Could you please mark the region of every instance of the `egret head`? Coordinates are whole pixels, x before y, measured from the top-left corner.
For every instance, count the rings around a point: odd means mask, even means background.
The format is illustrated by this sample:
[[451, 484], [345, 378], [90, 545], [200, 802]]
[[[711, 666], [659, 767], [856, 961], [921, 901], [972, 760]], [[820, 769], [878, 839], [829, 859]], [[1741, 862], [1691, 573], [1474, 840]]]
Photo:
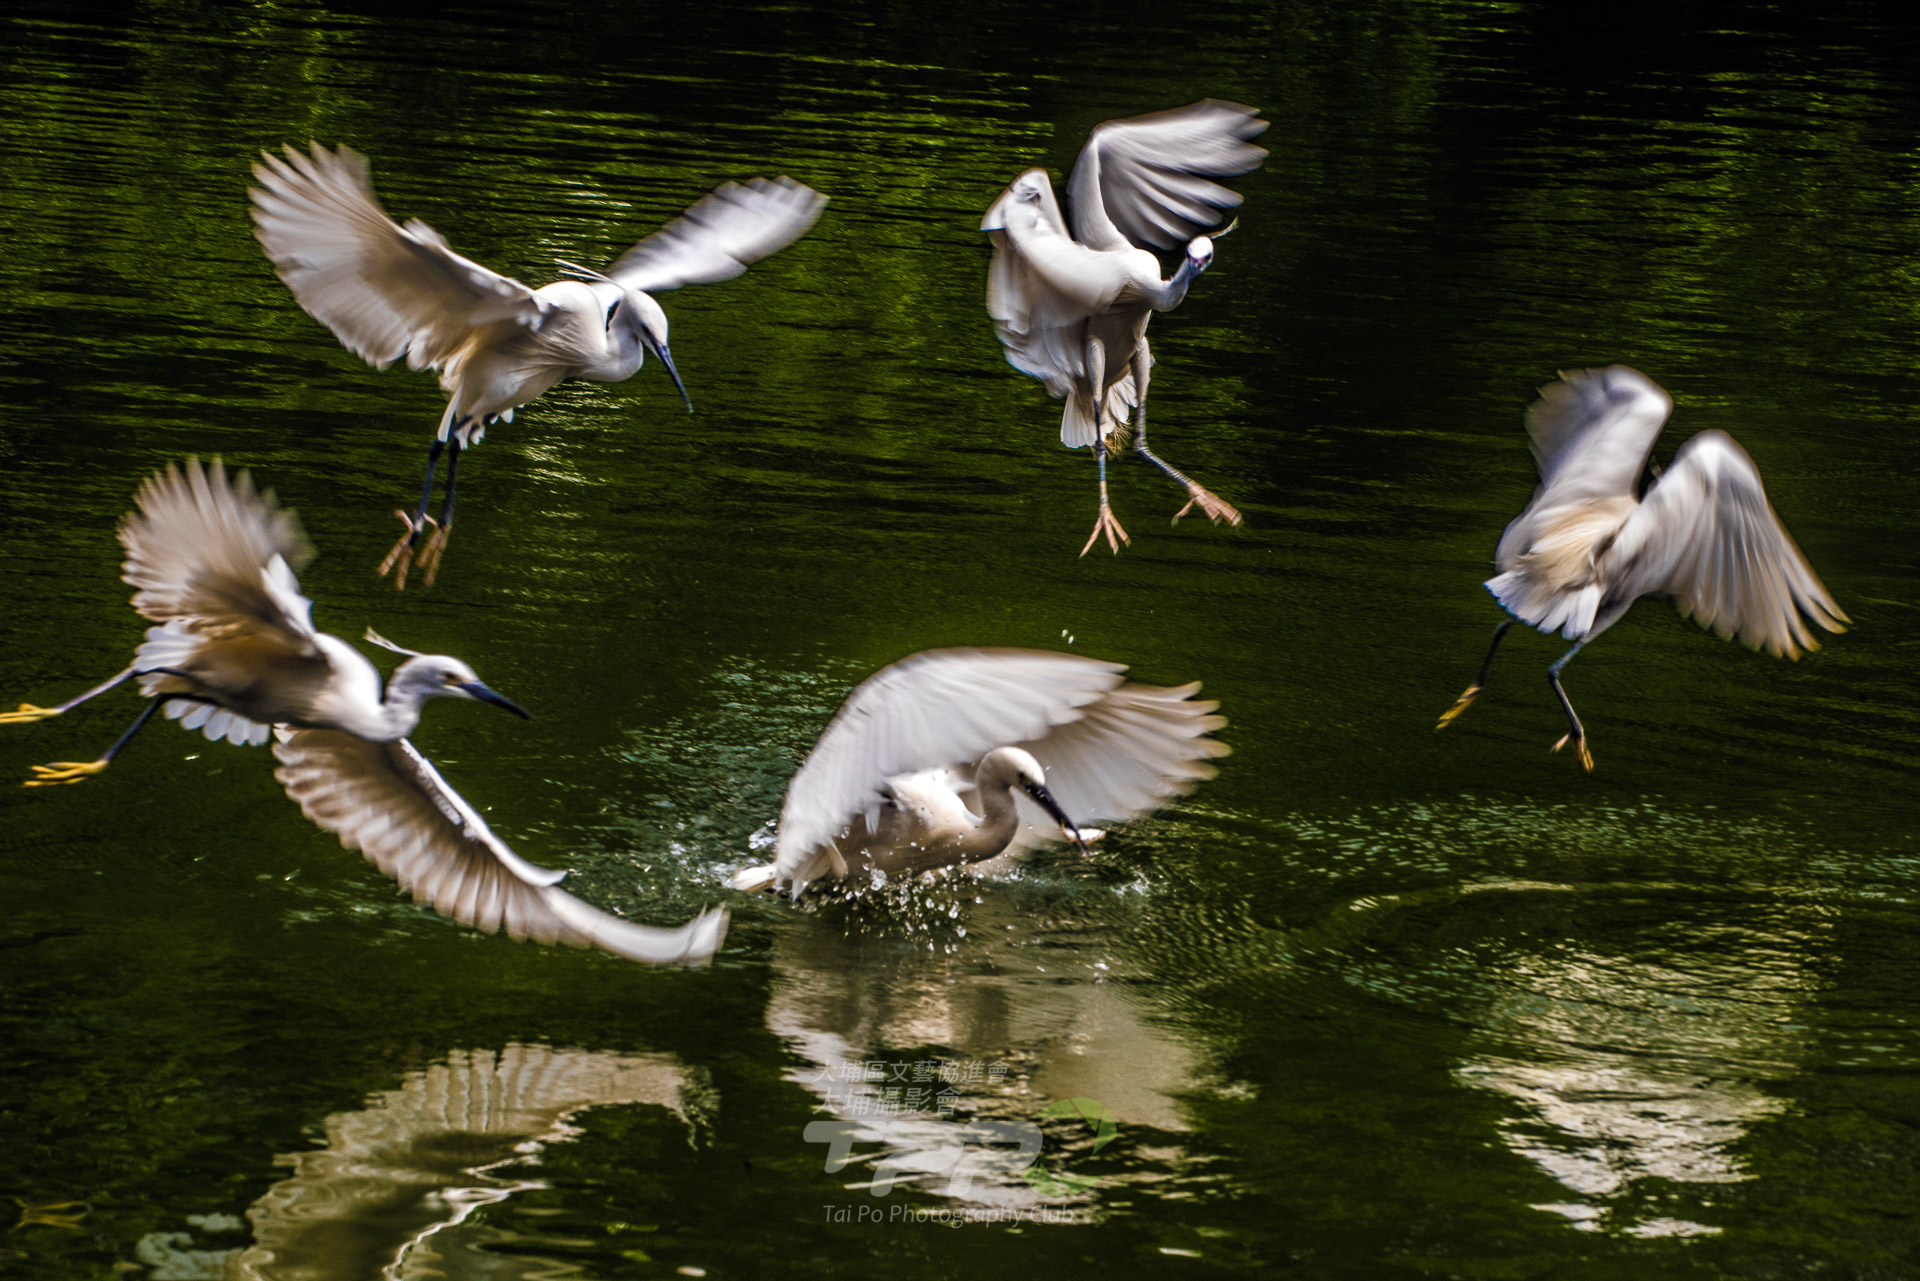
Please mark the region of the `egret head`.
[[1194, 238], [1189, 242], [1186, 252], [1188, 262], [1195, 273], [1205, 271], [1212, 263], [1214, 252], [1212, 239], [1203, 235]]
[[664, 366], [682, 395], [690, 413], [692, 408], [690, 398], [672, 361], [668, 344], [669, 323], [665, 312], [650, 295], [642, 291], [628, 289], [609, 309], [607, 322], [610, 330], [617, 324], [625, 324], [639, 340]]
[[1023, 749], [1014, 747], [1003, 747], [990, 752], [981, 761], [976, 775], [983, 785], [990, 781], [1001, 781], [1024, 792], [1062, 828], [1062, 834], [1083, 853], [1088, 852], [1076, 826], [1046, 786], [1044, 769], [1035, 757]]
[[398, 702], [414, 701], [419, 702], [438, 697], [454, 697], [486, 702], [527, 719], [532, 717], [524, 709], [482, 683], [469, 665], [452, 656], [419, 654], [411, 658], [394, 672], [388, 683], [389, 699]]

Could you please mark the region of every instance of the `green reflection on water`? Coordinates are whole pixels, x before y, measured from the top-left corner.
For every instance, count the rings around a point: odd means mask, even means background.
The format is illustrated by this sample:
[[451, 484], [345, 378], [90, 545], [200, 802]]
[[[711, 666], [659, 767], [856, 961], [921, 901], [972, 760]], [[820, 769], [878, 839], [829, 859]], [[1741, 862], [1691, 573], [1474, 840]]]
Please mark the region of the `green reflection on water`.
[[[711, 903], [848, 685], [908, 651], [948, 643], [1070, 646], [1221, 697], [1237, 754], [1186, 804], [1108, 840], [1091, 863], [1045, 859], [1016, 880], [844, 911], [739, 903], [732, 948], [711, 971], [679, 975], [468, 936], [417, 911], [284, 801], [263, 757], [159, 729], [84, 789], [1, 792], [2, 1195], [92, 1205], [77, 1227], [19, 1227], [0, 1250], [26, 1276], [101, 1275], [165, 1233], [173, 1250], [257, 1248], [271, 1232], [186, 1221], [270, 1208], [340, 1134], [432, 1082], [504, 1060], [654, 1066], [698, 1087], [697, 1109], [632, 1089], [540, 1096], [573, 1129], [502, 1166], [492, 1139], [550, 1128], [448, 1124], [411, 1169], [494, 1192], [430, 1245], [450, 1275], [887, 1274], [1166, 1268], [1321, 1276], [1899, 1275], [1910, 1270], [1916, 1020], [1912, 468], [1917, 41], [1902, 9], [1866, 3], [1816, 17], [1726, 8], [1572, 16], [1514, 4], [1229, 4], [1200, 14], [1157, 9], [478, 6], [433, 20], [281, 4], [14, 11], [0, 89], [7, 254], [0, 266], [2, 693], [43, 703], [118, 669], [135, 638], [112, 531], [141, 474], [182, 453], [224, 453], [298, 506], [323, 555], [305, 578], [323, 628], [462, 654], [538, 721], [434, 708], [419, 743], [522, 853], [574, 869], [581, 894], [651, 920]], [[735, 282], [665, 298], [695, 417], [653, 368], [623, 387], [562, 386], [470, 459], [460, 532], [439, 587], [396, 597], [371, 575], [441, 402], [428, 376], [367, 370], [291, 304], [250, 238], [244, 192], [253, 151], [315, 137], [368, 151], [385, 201], [495, 268], [543, 283], [557, 258], [602, 262], [722, 179], [785, 171], [835, 197], [815, 233]], [[1587, 779], [1545, 751], [1561, 729], [1539, 673], [1559, 644], [1516, 636], [1483, 703], [1446, 736], [1427, 729], [1470, 674], [1497, 614], [1478, 586], [1500, 529], [1532, 488], [1519, 411], [1555, 368], [1631, 361], [1675, 392], [1672, 437], [1725, 427], [1759, 460], [1775, 503], [1858, 627], [1797, 667], [1751, 656], [1646, 603], [1569, 672], [1602, 768]], [[1274, 123], [1237, 232], [1184, 307], [1155, 325], [1156, 445], [1247, 512], [1244, 530], [1161, 525], [1179, 498], [1146, 468], [1118, 467], [1115, 497], [1137, 541], [1121, 559], [1074, 559], [1093, 505], [1089, 460], [1053, 445], [1058, 406], [1004, 365], [981, 306], [980, 209], [1027, 164], [1065, 168], [1089, 125], [1210, 94], [1260, 104]], [[822, 1207], [863, 1202], [802, 1138], [825, 1057], [999, 1059], [1013, 1075], [969, 1103], [983, 1117], [1035, 1116], [1059, 1097], [1101, 1098], [1122, 1123], [1110, 1145], [1048, 1121], [1049, 1167], [1100, 1181], [1064, 1225], [835, 1225]], [[5, 735], [9, 771], [105, 743], [126, 703]], [[428, 1220], [348, 1209], [335, 1275], [361, 1275]]]

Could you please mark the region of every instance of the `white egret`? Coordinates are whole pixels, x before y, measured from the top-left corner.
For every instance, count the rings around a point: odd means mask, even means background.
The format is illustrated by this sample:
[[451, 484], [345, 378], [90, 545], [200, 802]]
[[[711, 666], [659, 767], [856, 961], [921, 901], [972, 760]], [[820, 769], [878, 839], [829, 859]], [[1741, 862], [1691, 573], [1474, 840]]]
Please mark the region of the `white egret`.
[[1668, 469], [1640, 491], [1650, 451], [1672, 407], [1667, 393], [1638, 371], [1619, 365], [1567, 374], [1543, 388], [1525, 420], [1542, 481], [1527, 509], [1506, 528], [1495, 557], [1499, 573], [1484, 584], [1513, 618], [1499, 625], [1478, 675], [1435, 728], [1445, 728], [1467, 709], [1484, 687], [1500, 641], [1516, 620], [1576, 642], [1548, 671], [1548, 682], [1564, 709], [1570, 728], [1552, 750], [1572, 744], [1587, 771], [1594, 767], [1585, 732], [1559, 680], [1560, 671], [1575, 654], [1617, 621], [1642, 595], [1671, 594], [1682, 614], [1722, 636], [1788, 659], [1818, 648], [1805, 620], [1839, 633], [1847, 622], [1768, 502], [1754, 462], [1731, 437], [1717, 430], [1703, 431], [1682, 445]]
[[[686, 285], [724, 281], [794, 241], [816, 222], [827, 198], [788, 177], [724, 184], [625, 253], [603, 273], [561, 262], [576, 278], [533, 289], [457, 254], [440, 234], [418, 219], [397, 225], [377, 202], [366, 157], [346, 147], [330, 150], [316, 143], [308, 156], [288, 147], [285, 160], [265, 152], [252, 195], [257, 238], [301, 306], [328, 327], [347, 348], [379, 368], [404, 355], [411, 369], [436, 368], [449, 401], [431, 445], [420, 502], [413, 513], [397, 512], [407, 529], [379, 568], [403, 588], [419, 536], [431, 524], [435, 529], [417, 559], [431, 585], [451, 527], [459, 453], [482, 439], [486, 429], [568, 377], [615, 383], [635, 375], [651, 351], [687, 397], [670, 355], [667, 316], [650, 294]], [[426, 517], [438, 458], [450, 446], [446, 487], [439, 521]]]
[[[1152, 313], [1177, 307], [1193, 281], [1213, 260], [1213, 242], [1202, 233], [1243, 198], [1212, 180], [1257, 168], [1267, 153], [1249, 141], [1268, 127], [1253, 108], [1207, 99], [1186, 107], [1105, 123], [1093, 129], [1070, 177], [1071, 233], [1045, 169], [1028, 169], [1000, 195], [981, 222], [993, 241], [986, 305], [1011, 365], [1043, 381], [1052, 397], [1065, 400], [1060, 437], [1066, 447], [1092, 446], [1099, 470], [1100, 507], [1083, 557], [1103, 534], [1114, 552], [1128, 536], [1109, 509], [1105, 470], [1107, 454], [1122, 443], [1132, 408], [1135, 449], [1188, 492], [1175, 521], [1197, 505], [1212, 521], [1242, 522], [1237, 510], [1150, 452], [1146, 438], [1146, 403], [1152, 357], [1145, 333]], [[1183, 249], [1185, 257], [1173, 276], [1163, 280], [1154, 250]]]
[[62, 705], [0, 714], [0, 723], [28, 723], [59, 715], [133, 678], [150, 701], [136, 721], [97, 761], [36, 766], [28, 786], [76, 783], [99, 773], [159, 709], [210, 739], [257, 746], [277, 734], [278, 776], [305, 812], [445, 916], [490, 933], [504, 928], [511, 937], [596, 946], [642, 961], [701, 961], [712, 955], [725, 931], [726, 914], [713, 911], [671, 932], [634, 925], [573, 898], [555, 885], [565, 873], [537, 867], [511, 852], [407, 740], [427, 699], [453, 697], [488, 702], [526, 718], [527, 712], [481, 683], [469, 665], [450, 656], [415, 654], [369, 633], [369, 639], [409, 656], [385, 684], [371, 662], [341, 638], [316, 631], [295, 575], [312, 554], [295, 518], [241, 474], [230, 481], [219, 461], [206, 468], [192, 460], [147, 479], [120, 531], [135, 608], [154, 623], [127, 670]]
[[1010, 649], [952, 649], [921, 652], [883, 669], [854, 689], [793, 780], [782, 807], [774, 863], [737, 873], [735, 889], [777, 888], [798, 897], [812, 882], [870, 872], [889, 878], [973, 863], [1063, 838], [1080, 845], [1100, 833], [1076, 828], [1073, 820], [1120, 821], [1148, 811], [1216, 772], [1207, 762], [1231, 749], [1206, 735], [1226, 724], [1213, 702], [1194, 699], [1199, 683], [1170, 688], [1123, 682], [1124, 665], [1065, 654]]

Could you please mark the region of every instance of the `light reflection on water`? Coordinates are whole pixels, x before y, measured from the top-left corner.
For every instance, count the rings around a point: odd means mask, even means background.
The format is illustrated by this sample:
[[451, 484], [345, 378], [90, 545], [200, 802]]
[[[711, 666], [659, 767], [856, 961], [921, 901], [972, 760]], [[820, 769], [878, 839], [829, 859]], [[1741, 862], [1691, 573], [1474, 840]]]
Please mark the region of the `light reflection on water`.
[[[453, 1274], [631, 1276], [685, 1265], [744, 1275], [1130, 1272], [1157, 1265], [1330, 1276], [1563, 1272], [1904, 1275], [1914, 1258], [1911, 1079], [1920, 1066], [1920, 867], [1912, 837], [1916, 484], [1912, 472], [1920, 44], [1893, 9], [1579, 18], [1491, 3], [1233, 4], [1207, 12], [477, 5], [440, 18], [162, 4], [12, 15], [0, 99], [10, 253], [0, 264], [1, 697], [43, 701], [117, 670], [139, 629], [115, 575], [113, 528], [140, 475], [180, 454], [221, 452], [297, 505], [323, 554], [307, 578], [322, 626], [460, 654], [540, 719], [429, 718], [420, 745], [503, 834], [589, 899], [646, 919], [677, 920], [714, 901], [848, 687], [913, 649], [972, 642], [1071, 648], [1221, 697], [1236, 755], [1192, 798], [1076, 857], [852, 907], [738, 902], [730, 950], [703, 974], [662, 974], [465, 935], [419, 912], [285, 803], [262, 756], [154, 733], [100, 781], [54, 796], [0, 788], [0, 1138], [14, 1154], [0, 1195], [93, 1205], [81, 1230], [29, 1225], [0, 1242], [0, 1262], [58, 1279], [204, 1247], [363, 1277], [399, 1254]], [[487, 264], [538, 282], [559, 258], [602, 262], [721, 179], [786, 171], [835, 197], [815, 233], [738, 281], [665, 299], [696, 416], [652, 368], [624, 387], [561, 386], [470, 459], [460, 535], [438, 587], [397, 597], [371, 575], [440, 404], [430, 377], [366, 368], [290, 304], [247, 231], [244, 193], [253, 150], [316, 137], [372, 154], [384, 199]], [[1500, 530], [1533, 486], [1519, 413], [1553, 369], [1620, 359], [1675, 391], [1673, 439], [1722, 426], [1754, 452], [1780, 511], [1858, 627], [1798, 666], [1759, 659], [1643, 604], [1569, 676], [1601, 761], [1589, 779], [1546, 752], [1561, 727], [1539, 672], [1560, 645], [1516, 636], [1482, 704], [1445, 736], [1429, 732], [1480, 656], [1495, 612], [1478, 585]], [[1027, 164], [1063, 166], [1094, 122], [1211, 93], [1256, 103], [1275, 123], [1235, 234], [1181, 311], [1156, 322], [1158, 442], [1248, 513], [1234, 532], [1141, 519], [1125, 557], [1074, 559], [1091, 512], [1091, 464], [1052, 445], [1058, 408], [1004, 364], [981, 306], [980, 208]], [[855, 1111], [818, 1078], [867, 1059], [1006, 1062], [955, 1115], [1025, 1121], [1061, 1098], [1096, 1098], [1120, 1119], [1113, 1142], [1045, 1117], [1048, 1169], [1096, 1182], [1061, 1194], [1007, 1177], [975, 1188], [1070, 1210], [1044, 1227], [864, 1228], [822, 1221], [821, 1202], [865, 1199], [801, 1137], [808, 1121]], [[551, 1071], [518, 1109], [475, 1117], [418, 1106], [434, 1081], [502, 1084], [511, 1059]], [[7, 735], [0, 778], [109, 735], [120, 708]], [[1128, 510], [1169, 500], [1159, 477], [1115, 467]], [[259, 1207], [239, 1232], [187, 1221]], [[900, 1204], [944, 1202], [925, 1179]]]

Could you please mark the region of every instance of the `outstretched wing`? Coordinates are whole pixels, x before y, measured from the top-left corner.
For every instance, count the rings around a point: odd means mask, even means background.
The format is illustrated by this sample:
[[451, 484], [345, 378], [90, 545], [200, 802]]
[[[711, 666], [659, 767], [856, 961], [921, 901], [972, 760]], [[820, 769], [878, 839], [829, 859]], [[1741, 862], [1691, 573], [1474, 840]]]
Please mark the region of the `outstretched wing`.
[[816, 222], [829, 198], [784, 175], [776, 179], [753, 178], [744, 184], [727, 182], [689, 207], [683, 215], [631, 247], [605, 273], [625, 288], [652, 293], [688, 285], [719, 282], [743, 274], [747, 266], [792, 244]]
[[1217, 100], [1204, 100], [1185, 107], [1104, 123], [1093, 129], [1070, 178], [1069, 189], [1075, 239], [1097, 251], [1134, 247], [1174, 250], [1221, 220], [1221, 210], [1239, 206], [1243, 197], [1212, 180], [1256, 169], [1268, 153], [1250, 142], [1268, 127], [1253, 108]]
[[367, 158], [344, 146], [331, 151], [316, 143], [309, 157], [289, 147], [285, 160], [266, 152], [252, 171], [260, 185], [252, 190], [256, 236], [301, 306], [326, 325], [347, 348], [378, 367], [406, 354], [411, 368], [438, 367], [479, 327], [509, 318], [533, 326], [550, 308], [525, 285], [458, 255], [436, 231], [417, 219], [402, 227], [387, 216], [373, 192]]
[[[1018, 744], [1041, 762], [1049, 790], [1076, 826], [1120, 822], [1148, 812], [1218, 772], [1208, 761], [1231, 753], [1229, 745], [1205, 736], [1227, 725], [1226, 719], [1215, 714], [1218, 702], [1193, 698], [1201, 686], [1196, 682], [1178, 687], [1157, 687], [1127, 682], [1083, 707], [1079, 718], [1060, 725], [1044, 736]], [[1028, 848], [1061, 839], [1059, 824], [1016, 789], [1023, 824], [1013, 847]]]
[[711, 958], [723, 939], [728, 919], [725, 909], [709, 911], [674, 931], [629, 923], [581, 901], [556, 886], [565, 873], [539, 867], [515, 855], [409, 742], [372, 743], [335, 730], [281, 730], [274, 751], [282, 766], [275, 775], [308, 818], [366, 857], [434, 911], [486, 932], [505, 931], [511, 938], [600, 948], [642, 962], [700, 964]]
[[921, 652], [879, 671], [853, 691], [788, 787], [780, 821], [775, 863], [782, 880], [794, 879], [816, 852], [858, 818], [877, 821], [885, 782], [894, 776], [947, 766], [969, 768], [991, 748], [1045, 738], [1056, 727], [1081, 718], [1085, 709], [1119, 684], [1125, 666], [1071, 655], [1008, 649], [952, 649]]
[[1651, 449], [1671, 410], [1671, 398], [1655, 382], [1628, 366], [1616, 366], [1562, 373], [1559, 382], [1547, 384], [1527, 413], [1526, 425], [1542, 480], [1542, 497], [1554, 502], [1633, 496]]
[[247, 472], [229, 479], [219, 459], [203, 469], [197, 459], [188, 459], [183, 470], [172, 465], [144, 481], [136, 497], [137, 510], [123, 521], [118, 535], [126, 551], [122, 578], [137, 589], [132, 604], [145, 617], [163, 623], [183, 617], [259, 624], [298, 638], [312, 638], [311, 602], [301, 594], [295, 574], [313, 555], [295, 514], [281, 509], [272, 493], [256, 491]]
[[1833, 632], [1843, 631], [1846, 620], [1769, 504], [1757, 468], [1745, 451], [1726, 433], [1710, 429], [1690, 439], [1623, 526], [1606, 555], [1613, 594], [1628, 599], [1652, 592], [1672, 593], [1681, 612], [1724, 638], [1737, 637], [1749, 647], [1792, 658], [1817, 647], [1805, 619]]

